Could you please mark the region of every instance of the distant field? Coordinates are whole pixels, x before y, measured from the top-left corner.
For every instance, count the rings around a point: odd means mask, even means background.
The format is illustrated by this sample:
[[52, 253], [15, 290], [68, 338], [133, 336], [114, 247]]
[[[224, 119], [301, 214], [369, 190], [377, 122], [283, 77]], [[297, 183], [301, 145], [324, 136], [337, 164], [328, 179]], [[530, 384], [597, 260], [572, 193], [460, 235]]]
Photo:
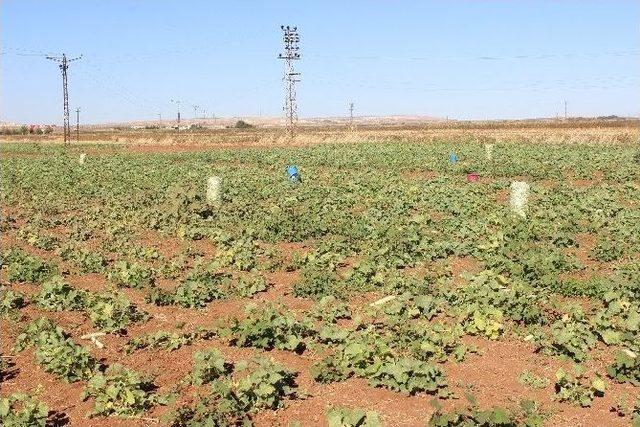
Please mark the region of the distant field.
[[[575, 119], [567, 121], [555, 120], [465, 122], [449, 121], [392, 123], [356, 123], [352, 130], [345, 123], [310, 123], [300, 126], [294, 141], [284, 136], [283, 128], [262, 126], [246, 129], [233, 129], [233, 121], [225, 122], [232, 128], [206, 127], [214, 124], [205, 122], [205, 128], [178, 131], [169, 128], [157, 129], [135, 129], [122, 125], [117, 128], [93, 126], [82, 129], [80, 137], [82, 142], [104, 143], [120, 143], [142, 145], [214, 145], [224, 147], [240, 147], [301, 146], [323, 143], [400, 142], [453, 142], [458, 143], [481, 142], [551, 143], [586, 144], [590, 143], [623, 144], [640, 142], [640, 121], [636, 119], [612, 120], [582, 120]], [[0, 141], [31, 142], [62, 142], [62, 134], [54, 132], [48, 135], [0, 135]], [[153, 127], [158, 125], [150, 122], [147, 126]], [[71, 140], [75, 143], [75, 132]]]
[[[567, 123], [363, 128], [354, 132], [332, 128], [304, 128], [293, 148], [272, 129], [193, 131], [178, 136], [168, 131], [109, 131], [84, 134], [82, 139], [110, 144], [45, 144], [49, 137], [1, 137], [18, 143], [0, 143], [1, 236], [0, 307], [2, 396], [24, 391], [43, 405], [32, 410], [33, 416], [78, 425], [328, 425], [447, 426], [491, 420], [487, 425], [620, 426], [640, 421], [640, 162], [637, 123]], [[508, 203], [511, 181], [524, 181], [531, 185], [526, 219], [513, 214]], [[206, 179], [214, 175], [222, 178], [222, 204], [208, 204], [205, 199]], [[285, 177], [285, 166], [294, 163], [301, 169], [302, 183], [294, 187]], [[495, 143], [490, 160], [483, 143]], [[468, 173], [477, 173], [478, 181], [468, 182]]]

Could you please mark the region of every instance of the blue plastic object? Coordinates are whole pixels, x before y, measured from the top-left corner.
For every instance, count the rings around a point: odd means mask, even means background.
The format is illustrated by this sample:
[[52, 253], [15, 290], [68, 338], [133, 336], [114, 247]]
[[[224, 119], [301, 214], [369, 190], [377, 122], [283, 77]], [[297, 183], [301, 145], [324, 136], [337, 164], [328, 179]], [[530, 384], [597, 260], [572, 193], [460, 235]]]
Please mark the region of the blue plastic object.
[[449, 156], [449, 163], [453, 164], [457, 162], [458, 161], [458, 157], [455, 153], [451, 153]]
[[286, 171], [288, 176], [288, 180], [292, 183], [296, 184], [300, 182], [301, 182], [301, 180], [298, 169], [295, 165], [291, 165], [286, 168]]

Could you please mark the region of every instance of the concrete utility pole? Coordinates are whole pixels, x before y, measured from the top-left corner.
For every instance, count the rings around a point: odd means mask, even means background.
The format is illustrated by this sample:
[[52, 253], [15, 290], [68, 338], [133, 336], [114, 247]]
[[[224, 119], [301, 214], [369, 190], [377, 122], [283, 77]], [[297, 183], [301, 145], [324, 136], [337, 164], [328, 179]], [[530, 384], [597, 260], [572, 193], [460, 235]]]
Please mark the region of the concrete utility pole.
[[567, 110], [567, 102], [568, 101], [564, 100], [564, 118], [566, 121], [568, 117]]
[[63, 85], [63, 114], [64, 116], [63, 121], [64, 143], [68, 142], [70, 139], [69, 113], [68, 96], [67, 71], [69, 67], [69, 63], [78, 60], [82, 58], [82, 54], [78, 57], [70, 59], [67, 59], [66, 54], [63, 54], [61, 58], [57, 57], [48, 56], [45, 58], [59, 63], [59, 67], [62, 73]]
[[79, 142], [79, 125], [80, 119], [79, 121], [80, 113], [80, 107], [79, 107], [77, 108], [76, 109], [76, 141]]
[[295, 128], [298, 118], [295, 83], [299, 82], [300, 73], [296, 72], [294, 68], [294, 61], [299, 60], [301, 57], [298, 44], [301, 39], [297, 31], [297, 27], [281, 26], [283, 32], [284, 52], [279, 54], [277, 58], [285, 60], [284, 78], [285, 98], [284, 109], [287, 122], [287, 132], [292, 142], [295, 136]]

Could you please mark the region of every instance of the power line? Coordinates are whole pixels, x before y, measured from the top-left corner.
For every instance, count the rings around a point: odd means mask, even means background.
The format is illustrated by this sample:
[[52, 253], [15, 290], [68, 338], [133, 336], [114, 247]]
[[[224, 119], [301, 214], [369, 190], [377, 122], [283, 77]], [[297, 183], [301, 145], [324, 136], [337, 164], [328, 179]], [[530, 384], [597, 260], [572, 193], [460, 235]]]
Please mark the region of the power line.
[[300, 81], [298, 77], [300, 73], [296, 72], [294, 68], [294, 61], [301, 59], [298, 45], [300, 37], [297, 31], [297, 27], [281, 26], [283, 32], [284, 52], [279, 54], [277, 58], [285, 60], [284, 75], [283, 79], [285, 90], [285, 101], [284, 109], [287, 121], [286, 125], [289, 136], [292, 142], [295, 136], [295, 128], [298, 118], [295, 84]]
[[63, 85], [63, 101], [64, 121], [63, 125], [64, 137], [64, 143], [68, 142], [70, 139], [69, 112], [68, 97], [67, 71], [69, 67], [69, 63], [78, 60], [82, 58], [82, 54], [78, 57], [70, 59], [67, 59], [66, 54], [63, 53], [62, 58], [50, 56], [46, 56], [47, 59], [54, 61], [59, 63], [59, 67], [62, 73]]
[[616, 51], [606, 51], [586, 53], [556, 53], [517, 55], [492, 55], [458, 56], [443, 57], [433, 56], [395, 56], [373, 55], [337, 55], [313, 54], [307, 55], [310, 59], [349, 60], [378, 61], [481, 61], [525, 60], [545, 60], [568, 59], [591, 59], [611, 56], [616, 57], [639, 56], [640, 51], [636, 50], [618, 50]]

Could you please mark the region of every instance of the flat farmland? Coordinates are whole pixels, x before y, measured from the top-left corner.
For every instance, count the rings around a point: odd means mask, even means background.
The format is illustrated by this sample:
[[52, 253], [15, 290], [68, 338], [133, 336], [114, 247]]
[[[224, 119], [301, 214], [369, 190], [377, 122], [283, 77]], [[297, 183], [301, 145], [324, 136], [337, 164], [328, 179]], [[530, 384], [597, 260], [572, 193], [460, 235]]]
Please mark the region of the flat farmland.
[[[24, 141], [0, 144], [1, 164], [0, 374], [3, 410], [11, 405], [14, 425], [30, 424], [115, 426], [144, 425], [239, 425], [422, 426], [485, 425], [622, 426], [640, 422], [640, 159], [635, 128], [598, 129], [595, 125], [571, 136], [571, 129], [461, 129], [366, 131], [339, 138], [330, 132], [304, 132], [296, 147], [287, 147], [260, 133], [241, 151], [231, 130], [227, 142], [182, 149], [180, 143], [198, 144], [198, 134], [184, 135], [163, 145], [163, 138], [120, 136], [124, 145], [109, 143], [74, 145]], [[527, 182], [528, 192], [521, 216], [512, 210], [511, 183]], [[207, 201], [207, 178], [221, 177], [221, 201]], [[303, 182], [296, 185], [286, 180], [285, 167], [297, 164]], [[484, 143], [493, 143], [490, 157]]]

